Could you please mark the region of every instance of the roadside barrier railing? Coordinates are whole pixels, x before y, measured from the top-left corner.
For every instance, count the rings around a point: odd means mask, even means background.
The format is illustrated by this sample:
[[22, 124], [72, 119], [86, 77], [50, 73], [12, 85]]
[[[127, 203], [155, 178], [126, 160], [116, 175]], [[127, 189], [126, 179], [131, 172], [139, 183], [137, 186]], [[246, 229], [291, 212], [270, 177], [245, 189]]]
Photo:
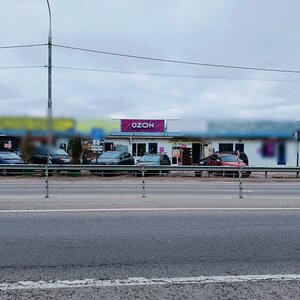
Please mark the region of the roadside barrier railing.
[[[131, 166], [113, 165], [68, 165], [70, 164], [61, 165], [51, 164], [47, 170], [47, 165], [31, 164], [0, 164], [0, 175], [28, 175], [32, 176], [39, 175], [46, 178], [46, 172], [49, 172], [50, 176], [55, 174], [55, 172], [67, 172], [74, 177], [82, 171], [89, 171], [89, 173], [103, 177], [107, 175], [117, 175], [125, 173], [134, 176], [142, 177], [142, 197], [146, 198], [146, 190], [145, 177], [148, 175], [153, 175], [164, 176], [169, 175], [173, 172], [190, 172], [197, 177], [202, 177], [203, 172], [207, 172], [210, 178], [210, 174], [230, 175], [238, 180], [238, 189], [239, 199], [243, 198], [243, 177], [249, 177], [251, 173], [263, 173], [266, 179], [269, 173], [290, 173], [295, 174], [295, 178], [299, 178], [300, 167], [262, 167], [248, 166], [239, 168], [233, 167], [201, 166], [158, 166], [136, 165]], [[46, 195], [49, 195], [49, 177], [45, 182]]]

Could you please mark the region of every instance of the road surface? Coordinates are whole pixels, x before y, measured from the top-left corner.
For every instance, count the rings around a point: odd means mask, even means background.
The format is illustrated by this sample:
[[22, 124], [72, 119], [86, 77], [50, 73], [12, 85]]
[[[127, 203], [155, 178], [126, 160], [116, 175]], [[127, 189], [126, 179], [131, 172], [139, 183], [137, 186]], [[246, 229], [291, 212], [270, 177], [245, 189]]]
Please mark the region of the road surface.
[[[300, 203], [298, 195], [271, 197], [253, 195], [243, 199], [233, 196], [212, 195], [208, 192], [200, 197], [155, 195], [144, 198], [126, 193], [84, 197], [74, 189], [73, 196], [57, 196], [47, 199], [31, 194], [12, 196], [0, 194], [0, 299], [29, 299], [36, 297], [51, 299], [75, 299], [79, 298], [100, 299], [131, 299], [135, 297], [143, 299], [147, 297], [154, 299], [197, 299], [201, 298], [214, 299], [222, 296], [226, 299], [285, 299], [298, 299], [300, 294]], [[296, 184], [289, 182], [282, 182], [281, 185]], [[222, 182], [224, 186], [235, 184]], [[276, 181], [277, 187], [280, 191], [281, 186]]]
[[[156, 177], [146, 177], [143, 182], [143, 178], [125, 177], [119, 177], [103, 178], [95, 176], [91, 176], [82, 178], [58, 177], [50, 178], [49, 191], [50, 196], [57, 197], [62, 196], [75, 198], [84, 196], [111, 197], [109, 196], [120, 197], [120, 195], [127, 197], [135, 197], [143, 195], [143, 184], [146, 197], [183, 197], [187, 198], [191, 197], [195, 198], [204, 197], [239, 197], [239, 180], [232, 178], [200, 178], [190, 177], [186, 178]], [[245, 198], [250, 197], [263, 197], [298, 198], [300, 194], [300, 179], [276, 179], [253, 178], [243, 179], [242, 187]], [[45, 194], [45, 178], [11, 178], [0, 178], [0, 197], [12, 196], [31, 197], [43, 197]]]

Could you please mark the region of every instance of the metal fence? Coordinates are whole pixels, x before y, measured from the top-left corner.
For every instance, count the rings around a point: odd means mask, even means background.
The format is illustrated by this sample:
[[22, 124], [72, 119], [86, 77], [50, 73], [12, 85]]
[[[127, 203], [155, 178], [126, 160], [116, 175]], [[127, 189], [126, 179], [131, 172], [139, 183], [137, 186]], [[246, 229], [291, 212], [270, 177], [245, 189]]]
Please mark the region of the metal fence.
[[[15, 175], [12, 180], [7, 181], [4, 176], [1, 177], [0, 186], [0, 194], [12, 193], [17, 191], [19, 185], [26, 188], [33, 194], [49, 196], [56, 196], [63, 192], [87, 194], [92, 191], [97, 195], [101, 193], [110, 195], [127, 193], [145, 198], [149, 196], [159, 194], [173, 196], [175, 193], [182, 194], [189, 189], [189, 193], [195, 196], [200, 195], [206, 187], [206, 185], [210, 185], [212, 191], [220, 188], [220, 192], [229, 193], [224, 184], [214, 178], [221, 177], [232, 179], [226, 183], [236, 192], [235, 196], [241, 199], [255, 189], [270, 190], [269, 184], [262, 179], [271, 178], [272, 174], [290, 174], [289, 178], [293, 178], [297, 180], [299, 177], [300, 167], [242, 167], [239, 169], [232, 167], [192, 166], [126, 166], [104, 165], [50, 165], [47, 170], [47, 165], [21, 164], [19, 165], [0, 165], [0, 174], [5, 175]], [[127, 182], [120, 180], [119, 177], [112, 180], [106, 180], [107, 177], [117, 176], [118, 175], [124, 175], [128, 178], [133, 178]], [[253, 174], [260, 174], [258, 178], [261, 183], [255, 185], [248, 179], [255, 176]], [[293, 184], [294, 193], [297, 194], [298, 184]], [[180, 178], [187, 177], [184, 184], [180, 184]], [[170, 193], [169, 185], [172, 184], [175, 192]], [[169, 179], [164, 182], [165, 177]], [[73, 180], [68, 180], [66, 176]], [[190, 180], [193, 176], [193, 182]], [[47, 172], [50, 177], [46, 176]]]

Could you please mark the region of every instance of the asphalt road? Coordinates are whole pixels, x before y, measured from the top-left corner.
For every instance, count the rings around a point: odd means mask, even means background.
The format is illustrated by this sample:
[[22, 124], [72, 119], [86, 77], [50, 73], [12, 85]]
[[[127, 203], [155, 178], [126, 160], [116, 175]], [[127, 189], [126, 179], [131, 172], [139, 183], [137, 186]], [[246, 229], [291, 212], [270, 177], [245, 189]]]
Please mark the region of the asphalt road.
[[[147, 285], [143, 286], [94, 287], [17, 290], [0, 290], [0, 299], [29, 299], [35, 297], [50, 299], [87, 299], [130, 299], [135, 297], [157, 299], [196, 299], [200, 298], [249, 299], [261, 298], [298, 299], [300, 294], [300, 281], [282, 281], [281, 276], [288, 274], [300, 274], [300, 205], [297, 181], [257, 182], [247, 183], [258, 189], [276, 192], [276, 196], [249, 194], [243, 199], [238, 199], [236, 190], [230, 191], [237, 181], [228, 180], [217, 182], [190, 180], [183, 180], [180, 184], [185, 188], [180, 188], [175, 180], [158, 182], [154, 179], [150, 182], [153, 186], [161, 184], [167, 191], [142, 198], [140, 194], [130, 194], [125, 188], [99, 196], [98, 189], [104, 188], [106, 184], [113, 184], [111, 178], [105, 182], [85, 182], [85, 185], [95, 186], [95, 192], [82, 197], [82, 188], [75, 189], [76, 179], [56, 184], [65, 186], [68, 193], [47, 199], [35, 194], [33, 186], [43, 181], [5, 179], [0, 182], [2, 191], [0, 197], [0, 284], [24, 281], [36, 281], [56, 282], [60, 280], [71, 281], [91, 279], [106, 280], [126, 279], [135, 277], [152, 278], [180, 278], [206, 276], [223, 276], [225, 282], [214, 282], [207, 284], [170, 284], [166, 286]], [[271, 275], [281, 274], [277, 281], [226, 282], [227, 276], [260, 275]], [[124, 187], [135, 184], [125, 179], [117, 183]], [[207, 184], [212, 184], [218, 192], [204, 189]], [[186, 191], [200, 189], [206, 193], [198, 194]], [[4, 189], [8, 190], [21, 192], [12, 196]], [[222, 188], [227, 190], [229, 194], [221, 193]], [[176, 193], [169, 192], [174, 188]], [[294, 191], [291, 195], [287, 190]]]
[[8, 282], [48, 280], [74, 280], [90, 278], [111, 279], [120, 279], [132, 277], [145, 277], [149, 278], [166, 277], [178, 277], [257, 274], [292, 274], [299, 273], [300, 265], [300, 211], [212, 211], [138, 211], [116, 212], [36, 212], [2, 213], [0, 221], [0, 258], [0, 272], [1, 282]]
[[[186, 197], [237, 197], [239, 194], [239, 183], [238, 179], [228, 178], [213, 178], [209, 179], [197, 178], [145, 178], [144, 183], [144, 187], [145, 195], [151, 197]], [[143, 182], [141, 178], [121, 178], [116, 177], [107, 179], [91, 177], [73, 179], [67, 178], [51, 178], [49, 182], [49, 195], [55, 197], [69, 197], [98, 196], [96, 197], [122, 196], [127, 197], [143, 195]], [[243, 179], [242, 188], [245, 197], [265, 197], [298, 198], [300, 194], [300, 180], [289, 180], [257, 179]], [[21, 197], [43, 197], [45, 194], [45, 180], [42, 178], [13, 178], [0, 179], [0, 197], [12, 197], [16, 196]]]
[[[129, 211], [127, 212], [96, 212], [82, 213], [78, 212], [58, 213], [9, 213], [1, 214], [0, 226], [1, 230], [0, 236], [1, 242], [0, 254], [1, 260], [1, 280], [25, 279], [21, 273], [18, 278], [9, 278], [13, 275], [10, 271], [4, 276], [5, 270], [12, 269], [40, 268], [41, 272], [34, 274], [26, 279], [41, 279], [44, 268], [84, 268], [90, 272], [97, 270], [95, 275], [113, 279], [122, 270], [124, 276], [138, 277], [148, 275], [159, 277], [167, 276], [171, 277], [205, 275], [294, 273], [300, 269], [300, 211], [291, 212], [213, 211], [153, 212]], [[67, 279], [75, 279], [74, 273], [70, 273]], [[53, 279], [61, 279], [57, 273]], [[103, 268], [105, 272], [98, 273]]]

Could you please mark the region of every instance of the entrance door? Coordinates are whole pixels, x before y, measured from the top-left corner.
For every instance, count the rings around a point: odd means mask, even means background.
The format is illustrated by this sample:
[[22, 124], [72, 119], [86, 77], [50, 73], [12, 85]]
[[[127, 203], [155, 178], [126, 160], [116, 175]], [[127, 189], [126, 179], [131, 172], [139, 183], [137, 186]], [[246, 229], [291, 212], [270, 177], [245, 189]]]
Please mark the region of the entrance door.
[[198, 164], [200, 160], [201, 156], [201, 144], [199, 143], [193, 143], [192, 146], [192, 163], [194, 164]]
[[192, 163], [192, 159], [191, 150], [193, 149], [189, 148], [182, 148], [182, 165], [191, 165]]
[[105, 142], [104, 145], [104, 151], [113, 151], [113, 143], [111, 142]]

